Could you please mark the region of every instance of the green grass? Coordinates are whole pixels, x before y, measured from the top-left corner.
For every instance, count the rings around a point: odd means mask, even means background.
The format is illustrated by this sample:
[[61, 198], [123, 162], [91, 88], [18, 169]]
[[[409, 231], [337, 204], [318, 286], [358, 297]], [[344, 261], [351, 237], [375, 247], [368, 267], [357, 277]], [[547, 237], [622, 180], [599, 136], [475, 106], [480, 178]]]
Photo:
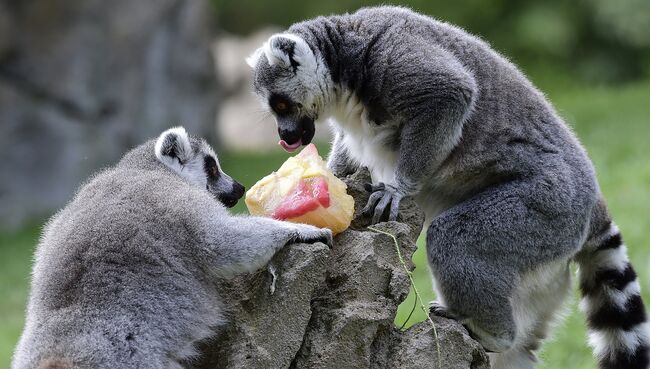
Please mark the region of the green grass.
[[8, 368], [14, 347], [22, 330], [30, 276], [31, 257], [40, 231], [40, 225], [30, 225], [16, 232], [4, 233], [0, 232], [0, 355], [0, 367]]
[[[583, 88], [564, 86], [560, 89], [546, 89], [549, 97], [586, 146], [599, 174], [599, 180], [612, 212], [622, 231], [629, 249], [631, 258], [639, 273], [646, 301], [650, 301], [650, 240], [646, 234], [650, 229], [650, 217], [647, 210], [650, 206], [650, 166], [647, 141], [650, 137], [650, 82], [619, 88]], [[22, 329], [31, 258], [40, 230], [39, 226], [32, 225], [16, 232], [0, 233], [0, 329], [0, 367], [8, 367], [12, 351]], [[596, 367], [590, 349], [586, 346], [584, 317], [576, 310], [577, 293], [573, 303], [567, 304], [567, 318], [555, 331], [552, 341], [546, 344], [542, 356], [543, 362], [542, 369], [562, 368], [591, 369]], [[225, 153], [221, 155], [221, 163], [225, 170], [248, 188], [258, 179], [274, 170], [286, 159], [287, 155], [277, 150], [268, 154], [250, 153]], [[427, 269], [422, 240], [414, 258], [417, 267], [414, 273], [416, 284], [426, 300], [433, 299], [430, 277]], [[413, 295], [409, 296], [401, 307], [395, 321], [400, 326], [413, 305]], [[417, 309], [409, 324], [424, 320], [424, 315]], [[233, 211], [244, 212], [245, 208], [241, 202]]]

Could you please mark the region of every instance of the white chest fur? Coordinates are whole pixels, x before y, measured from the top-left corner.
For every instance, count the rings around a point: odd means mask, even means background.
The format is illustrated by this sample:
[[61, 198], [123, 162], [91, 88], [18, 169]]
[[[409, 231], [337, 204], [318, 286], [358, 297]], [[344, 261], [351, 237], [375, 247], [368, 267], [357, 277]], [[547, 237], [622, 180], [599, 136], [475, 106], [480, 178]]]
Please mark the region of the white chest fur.
[[397, 162], [398, 153], [387, 145], [388, 138], [394, 133], [395, 125], [388, 123], [377, 125], [369, 120], [367, 111], [354, 93], [345, 93], [339, 100], [336, 108], [331, 113], [331, 118], [330, 122], [336, 130], [342, 132], [343, 136], [342, 142], [351, 159], [370, 170], [374, 182], [395, 183], [395, 170]]

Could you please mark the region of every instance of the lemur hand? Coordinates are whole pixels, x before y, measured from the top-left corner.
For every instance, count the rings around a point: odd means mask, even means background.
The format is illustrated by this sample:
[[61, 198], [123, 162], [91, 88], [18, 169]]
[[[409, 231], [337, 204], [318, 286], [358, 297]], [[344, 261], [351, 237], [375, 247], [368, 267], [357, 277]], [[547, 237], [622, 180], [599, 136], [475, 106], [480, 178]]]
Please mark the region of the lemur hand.
[[372, 213], [372, 223], [376, 223], [387, 220], [393, 221], [397, 219], [400, 201], [405, 196], [394, 186], [380, 182], [376, 185], [368, 184], [364, 185], [366, 190], [371, 193], [367, 204], [362, 211], [363, 216], [370, 216]]
[[297, 229], [294, 238], [288, 243], [306, 243], [310, 244], [320, 242], [325, 244], [331, 249], [333, 245], [333, 239], [332, 232], [328, 229], [324, 228], [320, 228], [309, 225], [303, 224], [295, 224]]
[[446, 306], [441, 303], [437, 301], [431, 301], [429, 304], [429, 314], [449, 319], [453, 319], [458, 320], [458, 317], [454, 314], [450, 312]]

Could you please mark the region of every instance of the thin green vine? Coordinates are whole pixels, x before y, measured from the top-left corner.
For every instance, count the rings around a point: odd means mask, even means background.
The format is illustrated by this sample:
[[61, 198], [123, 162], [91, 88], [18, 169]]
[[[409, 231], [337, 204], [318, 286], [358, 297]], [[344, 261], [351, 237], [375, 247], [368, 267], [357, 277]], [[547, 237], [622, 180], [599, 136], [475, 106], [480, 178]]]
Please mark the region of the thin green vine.
[[420, 304], [420, 308], [425, 314], [433, 330], [436, 343], [436, 347], [438, 359], [438, 369], [442, 369], [441, 360], [441, 353], [439, 339], [436, 328], [435, 324], [431, 318], [427, 309], [415, 284], [414, 279], [412, 273], [408, 268], [404, 259], [402, 255], [398, 240], [397, 240], [396, 236], [388, 232], [372, 227], [368, 227], [368, 229], [378, 233], [386, 235], [392, 238], [394, 242], [396, 251], [400, 262], [402, 265], [409, 279], [417, 300]]

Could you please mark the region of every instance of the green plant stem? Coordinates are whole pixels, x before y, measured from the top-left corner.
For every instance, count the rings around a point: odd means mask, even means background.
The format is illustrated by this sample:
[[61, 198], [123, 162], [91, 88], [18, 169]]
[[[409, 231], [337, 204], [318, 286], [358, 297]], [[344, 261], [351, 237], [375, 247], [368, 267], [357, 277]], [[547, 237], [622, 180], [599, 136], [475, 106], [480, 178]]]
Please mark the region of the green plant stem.
[[396, 251], [400, 262], [402, 265], [410, 281], [412, 287], [415, 293], [417, 301], [420, 303], [420, 307], [425, 314], [433, 330], [436, 343], [436, 347], [438, 359], [438, 368], [442, 369], [441, 360], [441, 355], [439, 339], [436, 328], [435, 324], [431, 318], [427, 309], [415, 284], [414, 279], [412, 273], [408, 268], [404, 259], [402, 255], [398, 240], [397, 240], [396, 236], [388, 232], [380, 230], [376, 228], [372, 227], [368, 227], [368, 229], [378, 233], [386, 235], [392, 238], [394, 242]]

